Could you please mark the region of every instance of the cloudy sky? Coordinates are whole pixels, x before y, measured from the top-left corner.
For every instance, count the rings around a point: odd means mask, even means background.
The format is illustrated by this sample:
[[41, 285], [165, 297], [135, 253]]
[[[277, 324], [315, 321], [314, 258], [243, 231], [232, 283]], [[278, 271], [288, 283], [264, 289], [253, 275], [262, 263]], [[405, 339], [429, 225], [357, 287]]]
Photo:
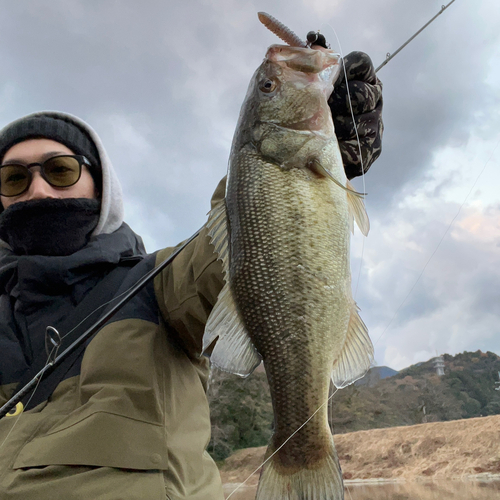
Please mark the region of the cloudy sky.
[[[44, 109], [56, 109], [76, 114], [91, 124], [101, 136], [124, 186], [127, 222], [144, 238], [149, 251], [175, 244], [193, 233], [205, 220], [211, 193], [226, 170], [232, 135], [249, 80], [269, 45], [279, 41], [258, 22], [257, 11], [268, 11], [304, 38], [308, 31], [320, 29], [336, 49], [335, 29], [345, 54], [355, 49], [367, 52], [377, 66], [441, 9], [442, 0], [253, 0], [197, 0], [182, 2], [150, 0], [50, 0], [45, 2], [0, 0], [0, 59], [2, 67], [0, 85], [0, 127], [25, 114]], [[496, 0], [458, 0], [378, 73], [384, 84], [384, 151], [365, 178], [367, 197], [366, 203], [372, 226], [368, 239], [354, 236], [352, 254], [353, 288], [376, 347], [376, 363], [398, 369], [441, 353], [482, 350], [500, 353], [500, 68], [500, 2]]]

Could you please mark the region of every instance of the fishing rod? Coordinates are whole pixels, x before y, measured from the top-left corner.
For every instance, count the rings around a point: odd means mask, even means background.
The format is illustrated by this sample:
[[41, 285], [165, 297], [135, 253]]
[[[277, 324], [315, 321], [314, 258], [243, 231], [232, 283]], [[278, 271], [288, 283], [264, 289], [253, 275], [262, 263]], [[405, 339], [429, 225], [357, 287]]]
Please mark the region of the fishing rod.
[[[4, 417], [19, 404], [22, 404], [21, 401], [32, 389], [36, 387], [40, 380], [50, 372], [67, 357], [102, 328], [107, 322], [113, 316], [152, 279], [156, 276], [168, 265], [172, 262], [175, 258], [200, 232], [200, 228], [176, 250], [158, 266], [147, 273], [132, 286], [112, 308], [91, 326], [59, 355], [55, 356], [48, 355], [48, 360], [45, 366], [21, 389], [8, 401], [0, 408], [0, 419]], [[49, 326], [47, 329], [47, 336], [50, 343], [56, 351], [56, 354], [61, 341], [61, 334], [53, 327]], [[23, 408], [16, 408], [16, 414], [21, 413]]]
[[389, 62], [393, 58], [417, 36], [428, 26], [440, 15], [456, 0], [452, 0], [446, 5], [442, 5], [441, 10], [430, 20], [411, 37], [392, 54], [387, 52], [385, 61], [376, 68], [374, 72], [377, 72]]

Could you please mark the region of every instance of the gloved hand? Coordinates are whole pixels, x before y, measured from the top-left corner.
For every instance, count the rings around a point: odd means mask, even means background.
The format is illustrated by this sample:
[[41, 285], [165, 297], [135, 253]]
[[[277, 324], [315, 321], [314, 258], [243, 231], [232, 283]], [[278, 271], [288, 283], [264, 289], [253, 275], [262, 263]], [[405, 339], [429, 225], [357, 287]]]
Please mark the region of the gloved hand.
[[[376, 75], [373, 64], [368, 55], [362, 52], [351, 52], [344, 59], [353, 111], [360, 141], [364, 172], [366, 173], [370, 166], [380, 156], [383, 131], [382, 112], [383, 103], [382, 98], [382, 84]], [[328, 101], [331, 109], [336, 133], [338, 139], [347, 179], [362, 175], [362, 169], [358, 143], [352, 120], [343, 67], [332, 94]]]

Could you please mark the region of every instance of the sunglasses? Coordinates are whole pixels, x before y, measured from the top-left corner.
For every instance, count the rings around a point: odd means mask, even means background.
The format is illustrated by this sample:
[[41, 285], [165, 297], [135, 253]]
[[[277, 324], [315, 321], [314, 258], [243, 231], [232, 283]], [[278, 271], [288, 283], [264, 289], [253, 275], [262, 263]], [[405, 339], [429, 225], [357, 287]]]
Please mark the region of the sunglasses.
[[90, 166], [90, 162], [86, 157], [79, 155], [62, 155], [52, 157], [41, 163], [32, 163], [28, 165], [14, 164], [8, 164], [0, 167], [0, 195], [7, 197], [19, 196], [28, 190], [33, 179], [33, 175], [30, 168], [39, 165], [42, 178], [49, 184], [54, 187], [62, 188], [69, 187], [77, 183], [80, 179], [83, 165]]

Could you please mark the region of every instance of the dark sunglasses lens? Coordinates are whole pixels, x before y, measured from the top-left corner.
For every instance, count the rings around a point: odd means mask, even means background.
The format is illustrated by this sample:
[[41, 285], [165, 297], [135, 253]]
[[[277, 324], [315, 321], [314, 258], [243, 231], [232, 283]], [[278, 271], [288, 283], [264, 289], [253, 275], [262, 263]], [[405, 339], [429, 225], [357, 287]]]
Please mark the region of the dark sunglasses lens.
[[80, 177], [80, 164], [76, 158], [68, 156], [62, 156], [58, 157], [55, 157], [48, 160], [44, 163], [44, 173], [46, 178], [50, 184], [56, 187], [67, 187], [76, 183]]
[[27, 167], [20, 165], [8, 165], [0, 168], [0, 194], [4, 196], [15, 196], [20, 194], [26, 190], [29, 184], [30, 174]]

